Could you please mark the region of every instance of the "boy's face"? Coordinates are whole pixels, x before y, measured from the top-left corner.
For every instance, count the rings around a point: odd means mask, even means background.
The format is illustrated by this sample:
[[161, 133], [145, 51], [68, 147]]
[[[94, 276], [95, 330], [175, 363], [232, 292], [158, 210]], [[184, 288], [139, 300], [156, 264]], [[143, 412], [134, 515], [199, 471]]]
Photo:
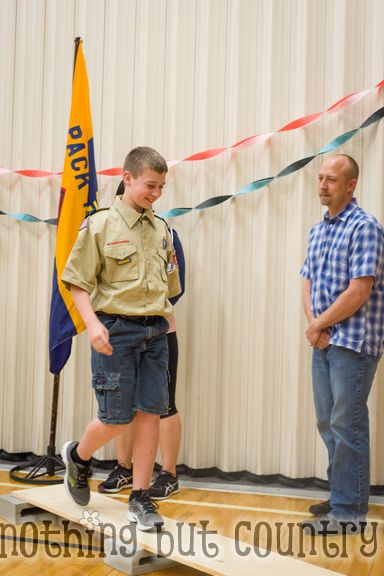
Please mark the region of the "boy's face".
[[123, 178], [125, 185], [125, 189], [122, 200], [139, 212], [142, 212], [146, 209], [151, 208], [152, 205], [161, 195], [165, 185], [166, 173], [160, 174], [146, 167], [136, 179], [130, 172], [123, 172]]

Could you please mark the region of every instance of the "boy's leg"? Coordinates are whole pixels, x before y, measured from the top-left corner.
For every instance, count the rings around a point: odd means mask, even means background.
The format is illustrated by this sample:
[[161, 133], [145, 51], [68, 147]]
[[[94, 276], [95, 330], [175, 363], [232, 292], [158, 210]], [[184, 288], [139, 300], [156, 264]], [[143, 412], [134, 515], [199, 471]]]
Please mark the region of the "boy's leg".
[[180, 416], [177, 411], [175, 398], [176, 394], [177, 373], [178, 361], [178, 348], [177, 333], [175, 331], [167, 333], [168, 346], [169, 352], [168, 370], [169, 376], [168, 382], [169, 402], [168, 413], [160, 417], [160, 432], [159, 443], [162, 462], [162, 469], [157, 476], [149, 491], [151, 497], [157, 500], [163, 500], [168, 498], [179, 491], [179, 486], [176, 471], [176, 464], [181, 441], [182, 429]]
[[179, 485], [176, 470], [176, 465], [181, 439], [181, 420], [179, 414], [177, 413], [165, 418], [160, 419], [160, 449], [162, 460], [162, 468], [150, 488], [149, 492], [151, 497], [156, 500], [164, 500], [179, 492]]
[[135, 522], [140, 530], [150, 530], [154, 528], [159, 530], [163, 524], [163, 520], [156, 510], [157, 506], [151, 499], [148, 490], [151, 478], [157, 450], [159, 434], [159, 415], [151, 414], [138, 411], [135, 417], [135, 423], [133, 445], [133, 459], [134, 463], [133, 474], [133, 488], [129, 502], [127, 518], [130, 522]]
[[167, 411], [169, 401], [167, 379], [168, 357], [168, 346], [165, 334], [169, 323], [163, 318], [154, 317], [145, 327], [145, 341], [140, 353], [140, 361], [138, 367], [135, 406], [136, 413], [134, 430], [133, 451], [133, 490], [130, 498], [127, 517], [131, 522], [135, 522], [140, 530], [160, 529], [163, 523], [163, 518], [156, 511], [157, 505], [151, 499], [148, 490], [155, 460], [159, 436], [159, 416]]
[[168, 343], [166, 335], [168, 323], [164, 318], [155, 317], [149, 325], [144, 327], [145, 331], [144, 344], [141, 351], [137, 374], [137, 382], [135, 400], [135, 409], [136, 413], [134, 427], [133, 452], [134, 471], [133, 490], [143, 489], [147, 490], [150, 484], [159, 440], [159, 425], [160, 415], [166, 413], [169, 405], [168, 380]]
[[176, 464], [181, 441], [182, 429], [180, 415], [178, 413], [160, 420], [160, 449], [162, 460], [162, 468], [174, 475], [176, 475]]
[[98, 418], [89, 423], [79, 443], [75, 442], [66, 443], [63, 448], [62, 454], [67, 466], [65, 482], [69, 494], [79, 505], [85, 505], [89, 502], [90, 494], [88, 483], [90, 472], [90, 460], [94, 451], [121, 433], [134, 416], [133, 406], [135, 390], [137, 366], [139, 358], [138, 345], [142, 340], [142, 336], [130, 328], [119, 316], [105, 314], [99, 317], [102, 322], [109, 332], [113, 352], [110, 356], [99, 353], [92, 347], [91, 352], [92, 382], [98, 405]]
[[159, 415], [138, 411], [135, 417], [133, 445], [133, 460], [135, 464], [133, 472], [133, 490], [139, 490], [141, 489], [148, 490], [151, 479], [156, 456], [159, 438]]
[[132, 486], [132, 451], [133, 433], [134, 421], [125, 427], [123, 432], [118, 436], [116, 437], [115, 441], [117, 460], [117, 464], [110, 473], [106, 479], [98, 485], [99, 492], [106, 493], [116, 493]]
[[80, 441], [81, 442], [71, 441], [64, 444], [62, 451], [62, 457], [66, 465], [66, 471], [64, 481], [69, 496], [79, 505], [84, 506], [89, 503], [90, 495], [90, 491], [88, 481], [92, 473], [90, 465], [92, 454], [109, 440], [120, 434], [127, 425], [104, 424], [97, 419], [93, 419], [88, 425]]
[[117, 461], [121, 465], [129, 469], [132, 468], [132, 461], [133, 439], [134, 421], [132, 421], [124, 430], [122, 434], [118, 436], [115, 440]]
[[76, 450], [79, 457], [83, 460], [88, 460], [93, 456], [94, 452], [106, 444], [110, 440], [122, 434], [129, 425], [130, 424], [110, 424], [104, 423], [96, 418], [87, 425], [87, 426], [80, 441]]
[[178, 367], [178, 343], [176, 331], [167, 333], [168, 348], [169, 352], [168, 367], [168, 382], [169, 404], [168, 413], [161, 416], [160, 423], [160, 436], [159, 438], [162, 461], [162, 469], [176, 477], [176, 464], [181, 441], [182, 430], [180, 417], [177, 411], [176, 402], [177, 369]]

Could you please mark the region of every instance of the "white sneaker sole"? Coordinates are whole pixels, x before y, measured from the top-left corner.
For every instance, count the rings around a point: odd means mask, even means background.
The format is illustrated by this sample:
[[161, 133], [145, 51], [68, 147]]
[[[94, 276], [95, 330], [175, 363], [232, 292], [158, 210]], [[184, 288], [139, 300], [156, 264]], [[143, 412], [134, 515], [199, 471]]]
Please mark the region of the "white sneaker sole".
[[98, 491], [102, 494], [109, 494], [121, 492], [121, 491], [132, 488], [132, 483], [128, 483], [130, 484], [125, 484], [125, 485], [119, 488], [115, 488], [111, 489], [100, 488], [100, 484], [98, 487]]
[[135, 524], [139, 530], [144, 531], [157, 530], [157, 531], [161, 530], [162, 527], [164, 523], [163, 520], [159, 520], [159, 522], [156, 522], [154, 525], [150, 526], [142, 524], [138, 521], [136, 515], [128, 510], [127, 517], [128, 521]]
[[164, 496], [155, 496], [151, 494], [150, 495], [151, 499], [158, 501], [163, 500], [165, 500], [172, 497], [175, 494], [179, 493], [179, 488], [175, 489], [177, 490], [173, 490], [168, 494]]
[[66, 469], [64, 477], [64, 484], [67, 494], [71, 500], [75, 502], [76, 503], [71, 494], [69, 490], [68, 484], [67, 469], [67, 465], [68, 461], [67, 456], [67, 449], [68, 445], [73, 441], [67, 441], [63, 446], [61, 452], [61, 456], [64, 463], [66, 467]]

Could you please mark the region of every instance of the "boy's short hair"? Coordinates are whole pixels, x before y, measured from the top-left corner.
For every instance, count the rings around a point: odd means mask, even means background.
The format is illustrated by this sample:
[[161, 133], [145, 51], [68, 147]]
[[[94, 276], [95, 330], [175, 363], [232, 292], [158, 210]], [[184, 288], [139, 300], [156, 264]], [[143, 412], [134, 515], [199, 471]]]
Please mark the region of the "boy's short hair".
[[125, 186], [123, 179], [119, 184], [119, 185], [116, 192], [116, 196], [119, 196], [124, 194]]
[[152, 148], [143, 146], [141, 147], [137, 147], [131, 150], [126, 157], [123, 166], [123, 172], [127, 171], [131, 173], [134, 178], [136, 178], [142, 173], [145, 168], [148, 168], [160, 174], [167, 173], [168, 171], [168, 167], [165, 159], [155, 150]]

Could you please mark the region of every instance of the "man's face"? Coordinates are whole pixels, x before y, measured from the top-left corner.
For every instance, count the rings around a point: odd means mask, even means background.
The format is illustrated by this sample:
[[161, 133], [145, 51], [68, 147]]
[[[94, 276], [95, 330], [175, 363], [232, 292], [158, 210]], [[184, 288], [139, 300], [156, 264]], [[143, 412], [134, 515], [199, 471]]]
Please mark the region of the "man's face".
[[136, 178], [129, 172], [123, 172], [123, 178], [125, 185], [125, 189], [123, 197], [123, 201], [127, 202], [130, 206], [139, 212], [142, 212], [146, 209], [151, 208], [152, 205], [161, 195], [165, 185], [166, 173], [160, 174], [146, 167], [141, 174]]
[[318, 176], [319, 196], [322, 205], [327, 206], [331, 217], [335, 216], [345, 208], [351, 201], [353, 197], [353, 193], [356, 186], [357, 180], [351, 176], [350, 166], [347, 158], [340, 156], [334, 156], [325, 160], [322, 165]]

